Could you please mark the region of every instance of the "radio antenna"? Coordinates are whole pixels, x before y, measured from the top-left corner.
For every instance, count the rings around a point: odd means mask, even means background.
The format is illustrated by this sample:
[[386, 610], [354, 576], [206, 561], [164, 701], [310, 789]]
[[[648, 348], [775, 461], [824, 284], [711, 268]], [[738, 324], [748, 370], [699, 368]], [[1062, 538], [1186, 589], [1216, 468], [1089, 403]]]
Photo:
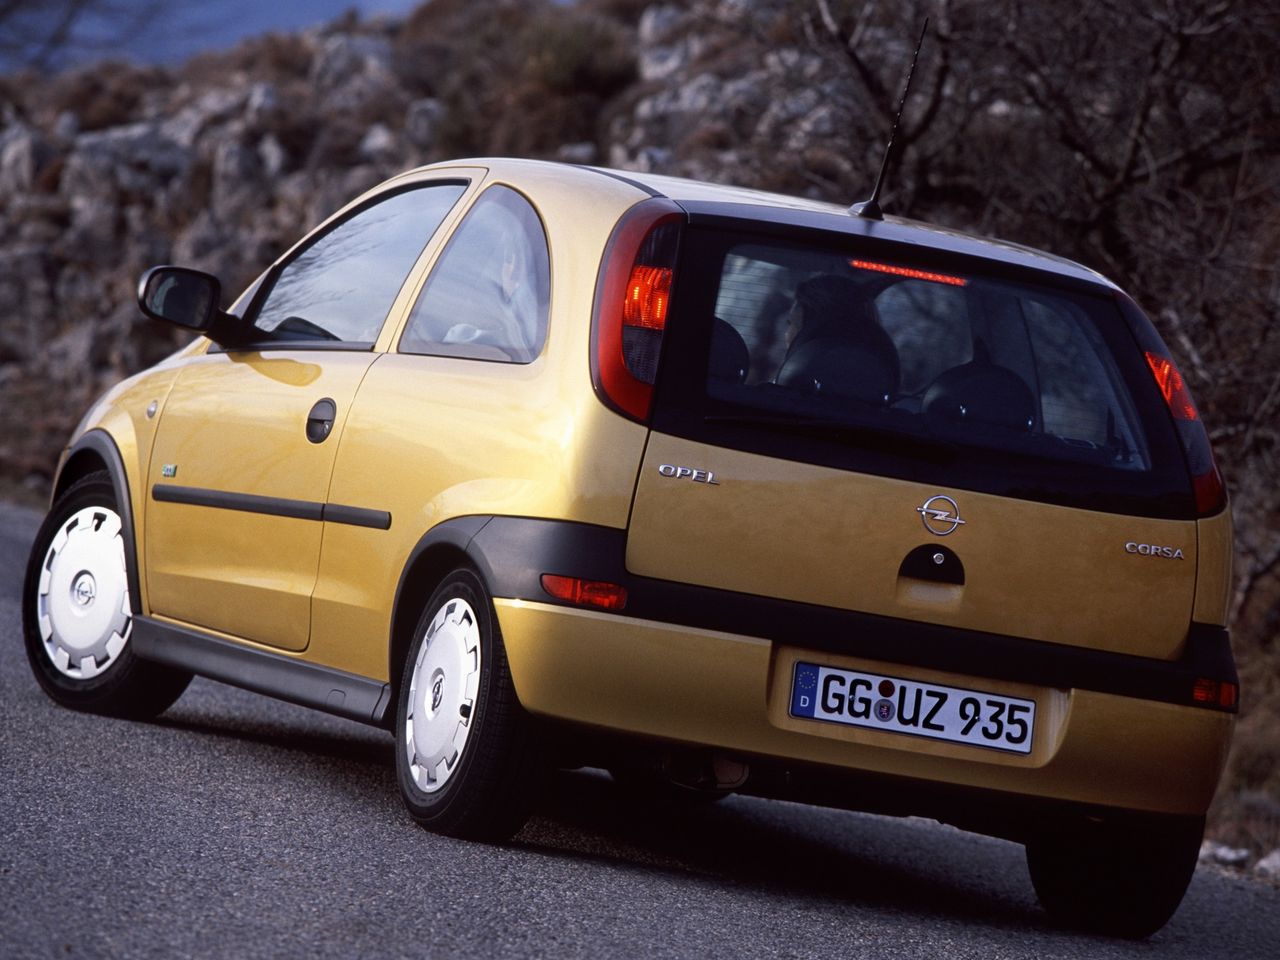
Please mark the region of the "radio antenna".
[[853, 204], [848, 211], [861, 218], [879, 221], [883, 219], [883, 214], [878, 202], [879, 195], [891, 161], [895, 138], [918, 58], [929, 22], [927, 16], [924, 21], [919, 39], [913, 57], [897, 112], [892, 125], [881, 167], [870, 198], [865, 201]]

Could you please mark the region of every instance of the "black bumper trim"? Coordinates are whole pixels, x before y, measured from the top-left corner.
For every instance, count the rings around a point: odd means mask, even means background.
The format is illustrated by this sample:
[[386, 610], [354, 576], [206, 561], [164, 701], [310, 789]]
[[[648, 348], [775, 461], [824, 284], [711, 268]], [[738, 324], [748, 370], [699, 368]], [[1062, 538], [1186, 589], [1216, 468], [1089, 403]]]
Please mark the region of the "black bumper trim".
[[1193, 704], [1192, 689], [1197, 678], [1239, 683], [1226, 628], [1192, 622], [1183, 655], [1177, 661], [1166, 661], [850, 611], [632, 575], [625, 569], [626, 531], [563, 521], [497, 517], [482, 527], [468, 543], [467, 553], [480, 569], [495, 596], [564, 605], [541, 588], [542, 572], [619, 583], [629, 591], [626, 606], [617, 615], [760, 638], [798, 648], [837, 653], [876, 661], [1053, 688], [1080, 689], [1182, 705]]

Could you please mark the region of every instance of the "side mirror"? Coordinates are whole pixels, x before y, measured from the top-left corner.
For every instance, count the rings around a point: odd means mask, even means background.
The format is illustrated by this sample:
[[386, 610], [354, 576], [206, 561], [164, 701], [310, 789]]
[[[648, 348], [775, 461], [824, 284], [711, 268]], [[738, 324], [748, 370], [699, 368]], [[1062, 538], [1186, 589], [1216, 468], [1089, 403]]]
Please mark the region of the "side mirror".
[[140, 280], [138, 291], [139, 306], [146, 316], [200, 332], [207, 332], [223, 314], [220, 308], [221, 289], [219, 281], [211, 275], [192, 269], [173, 266], [157, 266], [147, 271]]

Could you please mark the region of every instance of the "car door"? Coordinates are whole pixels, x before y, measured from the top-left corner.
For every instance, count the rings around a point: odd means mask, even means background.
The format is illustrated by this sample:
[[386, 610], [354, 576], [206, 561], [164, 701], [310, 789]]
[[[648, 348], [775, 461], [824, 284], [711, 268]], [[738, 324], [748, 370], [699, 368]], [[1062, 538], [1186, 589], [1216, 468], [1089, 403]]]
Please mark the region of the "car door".
[[362, 384], [332, 477], [330, 497], [343, 503], [379, 503], [397, 518], [390, 532], [327, 521], [316, 596], [313, 652], [329, 665], [357, 672], [386, 671], [386, 648], [394, 591], [409, 555], [422, 533], [441, 521], [473, 511], [521, 512], [537, 499], [545, 477], [555, 474], [562, 450], [542, 412], [557, 403], [562, 386], [538, 375], [549, 328], [551, 269], [548, 239], [537, 211], [526, 197], [506, 185], [493, 184], [484, 189], [460, 220], [432, 268], [407, 319], [397, 349], [378, 361]]
[[253, 342], [230, 350], [214, 347], [181, 370], [162, 412], [150, 466], [145, 538], [147, 587], [152, 614], [296, 652], [308, 646], [311, 602], [319, 561], [323, 518], [366, 526], [385, 523], [385, 515], [362, 504], [328, 502], [328, 487], [336, 453], [355, 391], [375, 358], [374, 344], [421, 252], [466, 188], [465, 181], [426, 182], [387, 191], [346, 211], [305, 240], [269, 273], [246, 313]]

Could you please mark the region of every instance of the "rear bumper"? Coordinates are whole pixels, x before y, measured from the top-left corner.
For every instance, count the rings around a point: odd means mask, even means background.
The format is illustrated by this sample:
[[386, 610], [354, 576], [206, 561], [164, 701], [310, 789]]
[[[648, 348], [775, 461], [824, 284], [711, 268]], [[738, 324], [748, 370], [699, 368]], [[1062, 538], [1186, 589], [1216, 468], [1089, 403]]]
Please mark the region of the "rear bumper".
[[[1195, 817], [1207, 811], [1226, 757], [1234, 719], [1230, 714], [1114, 692], [1000, 677], [984, 667], [968, 672], [873, 659], [851, 653], [798, 648], [758, 637], [518, 599], [495, 600], [518, 697], [530, 712], [604, 730], [723, 751], [746, 758], [790, 763], [823, 773], [857, 773], [1015, 798]], [[1025, 757], [887, 732], [795, 719], [788, 712], [792, 666], [800, 655], [809, 661], [1036, 700], [1037, 718], [1032, 752]]]

